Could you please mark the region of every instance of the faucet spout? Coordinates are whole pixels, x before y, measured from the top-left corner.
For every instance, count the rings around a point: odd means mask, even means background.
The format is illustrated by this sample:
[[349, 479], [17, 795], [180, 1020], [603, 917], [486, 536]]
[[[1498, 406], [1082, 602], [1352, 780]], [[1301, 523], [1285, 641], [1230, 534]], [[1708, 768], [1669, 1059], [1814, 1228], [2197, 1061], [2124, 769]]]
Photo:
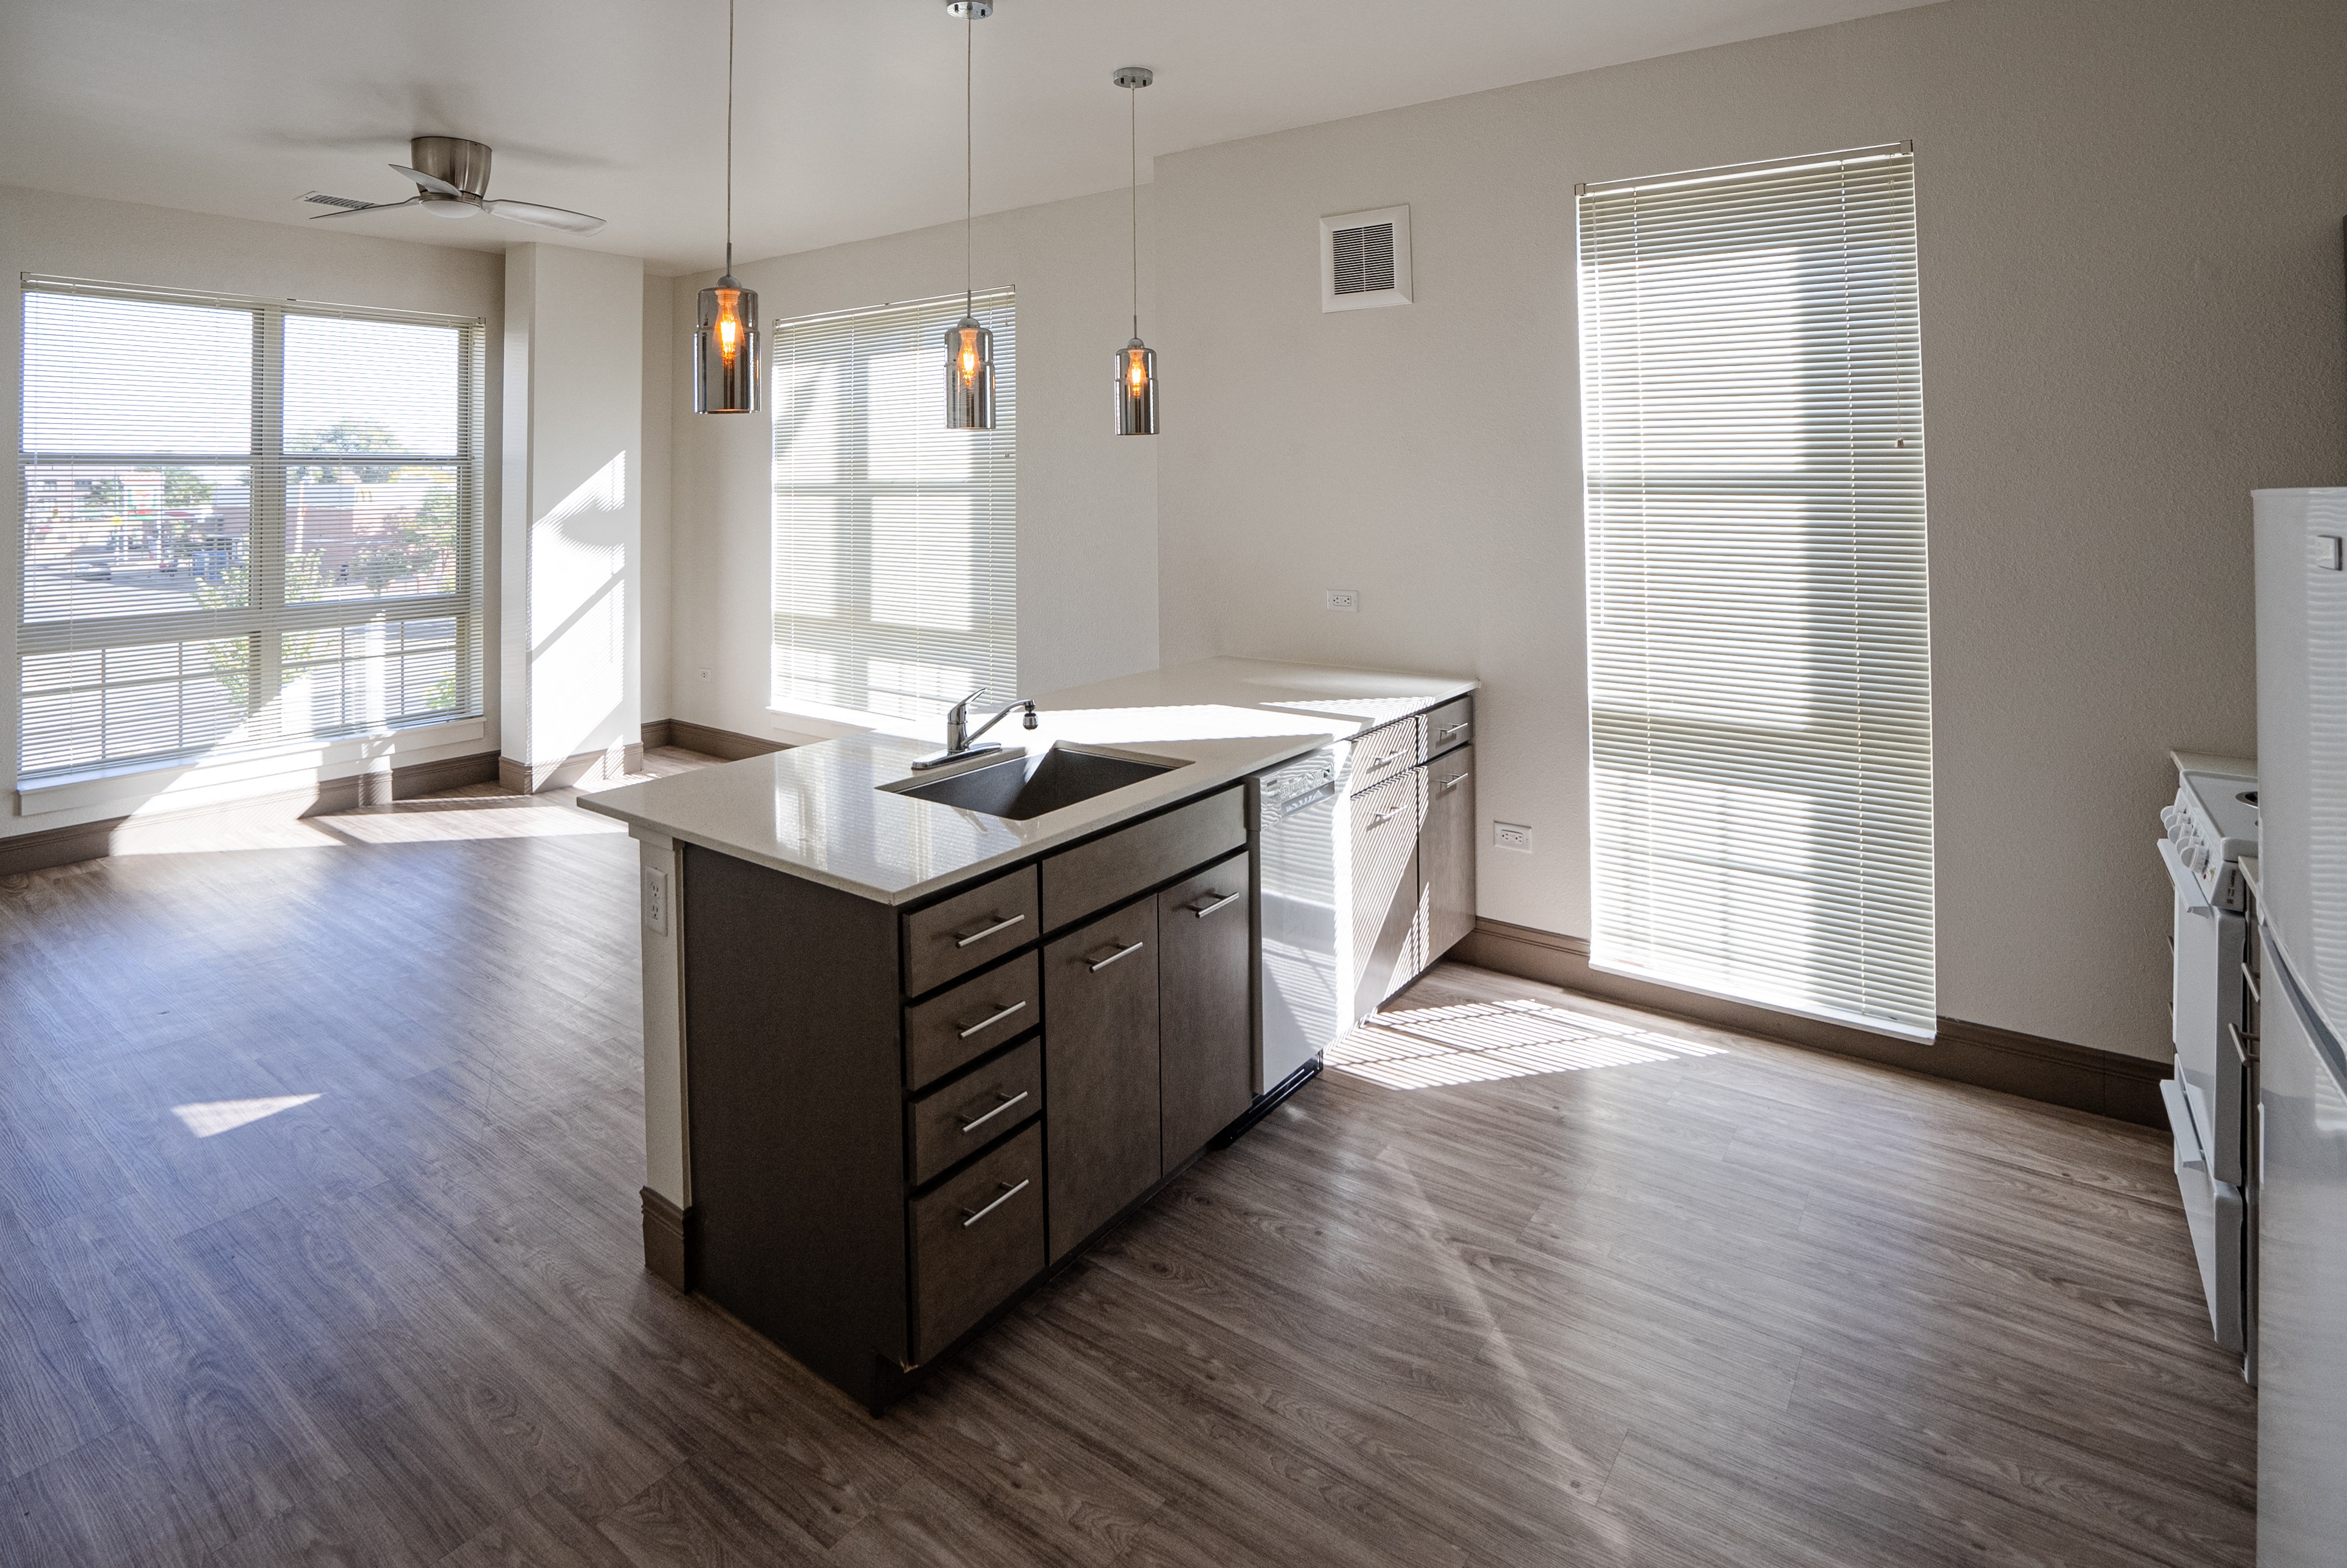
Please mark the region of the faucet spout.
[[910, 765], [917, 771], [934, 768], [971, 756], [1002, 749], [999, 743], [981, 742], [982, 737], [1011, 712], [1024, 709], [1023, 728], [1031, 731], [1039, 727], [1040, 721], [1031, 700], [1013, 699], [972, 732], [969, 726], [969, 703], [983, 695], [982, 691], [971, 693], [950, 707], [946, 719], [947, 743], [945, 750], [918, 758]]

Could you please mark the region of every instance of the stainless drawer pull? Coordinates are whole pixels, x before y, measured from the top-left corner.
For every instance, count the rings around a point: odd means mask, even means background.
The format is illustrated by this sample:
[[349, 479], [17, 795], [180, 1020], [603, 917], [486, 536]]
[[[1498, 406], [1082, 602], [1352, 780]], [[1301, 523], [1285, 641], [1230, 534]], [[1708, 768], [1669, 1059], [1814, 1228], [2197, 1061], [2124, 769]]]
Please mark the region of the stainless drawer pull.
[[1471, 722], [1452, 725], [1440, 731], [1438, 735], [1438, 741], [1446, 740], [1450, 736], [1470, 729]]
[[1097, 972], [1120, 959], [1142, 949], [1146, 942], [1137, 942], [1121, 948], [1088, 965], [1091, 972]]
[[1404, 808], [1398, 807], [1374, 815], [1367, 825], [1368, 829], [1373, 829], [1401, 814]]
[[1003, 1099], [994, 1108], [959, 1124], [959, 1131], [966, 1134], [972, 1132], [1014, 1106], [1029, 1098], [1029, 1091], [1022, 1091]]
[[1439, 786], [1440, 791], [1447, 791], [1466, 781], [1472, 775], [1467, 772], [1462, 774], [1444, 783]]
[[958, 937], [956, 942], [957, 948], [965, 948], [1024, 921], [1026, 917], [1023, 914], [1012, 914], [983, 927]]
[[1380, 769], [1390, 765], [1409, 754], [1401, 750], [1373, 759], [1369, 765], [1372, 770]]
[[1212, 901], [1190, 907], [1194, 916], [1202, 919], [1244, 897], [1245, 889], [1217, 897], [1210, 893], [1205, 897]]
[[987, 1018], [958, 1031], [958, 1039], [966, 1040], [1022, 1010], [1029, 1004], [1023, 999], [1010, 1004]]
[[1009, 1185], [994, 1200], [977, 1211], [963, 1210], [962, 1228], [973, 1225], [1029, 1186], [1030, 1181], [1024, 1178], [1013, 1185]]

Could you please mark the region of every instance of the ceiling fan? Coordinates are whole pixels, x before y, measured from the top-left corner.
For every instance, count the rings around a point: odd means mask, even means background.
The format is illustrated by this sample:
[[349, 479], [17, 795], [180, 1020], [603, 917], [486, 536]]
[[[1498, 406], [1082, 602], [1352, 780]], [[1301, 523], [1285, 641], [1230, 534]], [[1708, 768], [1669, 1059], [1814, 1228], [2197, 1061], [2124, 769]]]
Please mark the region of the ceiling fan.
[[404, 202], [372, 203], [311, 191], [302, 200], [342, 209], [317, 215], [313, 220], [418, 206], [442, 219], [471, 219], [483, 213], [584, 235], [603, 229], [606, 220], [575, 211], [520, 200], [486, 199], [492, 150], [487, 144], [445, 136], [416, 136], [410, 140], [413, 167], [394, 164], [389, 167], [415, 182], [419, 193]]

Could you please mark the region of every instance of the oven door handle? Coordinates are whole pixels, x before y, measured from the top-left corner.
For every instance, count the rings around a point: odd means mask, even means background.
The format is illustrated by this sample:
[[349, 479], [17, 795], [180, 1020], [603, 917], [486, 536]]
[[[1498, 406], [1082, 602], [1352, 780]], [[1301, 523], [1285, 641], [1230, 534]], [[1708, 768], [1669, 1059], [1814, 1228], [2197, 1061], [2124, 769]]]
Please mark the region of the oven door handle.
[[2185, 864], [2172, 841], [2163, 836], [2157, 841], [2158, 850], [2178, 895], [2190, 913], [2213, 918], [2217, 912], [2201, 889], [2198, 880]]

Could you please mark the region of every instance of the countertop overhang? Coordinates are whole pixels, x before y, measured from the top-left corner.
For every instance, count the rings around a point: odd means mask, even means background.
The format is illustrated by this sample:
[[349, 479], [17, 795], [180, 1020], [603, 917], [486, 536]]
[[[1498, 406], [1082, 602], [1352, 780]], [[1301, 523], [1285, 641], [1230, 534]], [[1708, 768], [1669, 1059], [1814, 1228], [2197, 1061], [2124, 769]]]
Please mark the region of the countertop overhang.
[[[1035, 698], [1040, 727], [1029, 733], [1011, 717], [988, 735], [1006, 748], [951, 767], [917, 774], [911, 763], [938, 750], [938, 743], [876, 733], [846, 737], [601, 792], [580, 799], [581, 807], [628, 823], [632, 833], [682, 840], [887, 905], [906, 904], [1149, 813], [1225, 787], [1281, 763], [1475, 691], [1476, 681], [1220, 658], [1081, 686]], [[884, 786], [940, 777], [1056, 744], [1179, 764], [1167, 772], [1023, 822], [897, 794]]]

